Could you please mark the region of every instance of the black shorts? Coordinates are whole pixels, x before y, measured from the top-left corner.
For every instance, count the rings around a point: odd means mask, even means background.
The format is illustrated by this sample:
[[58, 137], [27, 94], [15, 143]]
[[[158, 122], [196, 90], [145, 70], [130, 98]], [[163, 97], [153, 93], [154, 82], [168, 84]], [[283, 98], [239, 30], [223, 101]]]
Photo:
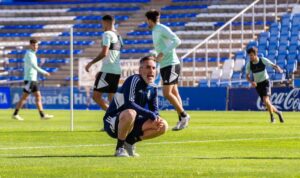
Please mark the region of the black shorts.
[[[104, 129], [110, 137], [115, 138], [119, 137], [118, 136], [118, 129], [119, 117], [120, 113], [116, 113], [118, 114], [110, 115], [106, 114], [103, 119], [104, 125]], [[142, 127], [143, 125], [148, 119], [140, 115], [137, 115], [135, 119], [133, 130], [128, 134], [127, 139], [130, 138], [134, 138], [136, 141], [136, 138], [138, 138], [143, 135]]]
[[269, 80], [265, 80], [265, 81], [257, 83], [257, 85], [256, 90], [262, 101], [263, 101], [263, 97], [266, 96], [271, 96], [271, 89]]
[[27, 93], [31, 94], [29, 93], [34, 93], [38, 91], [39, 91], [38, 83], [35, 81], [24, 81], [24, 85], [23, 92]]
[[163, 81], [163, 85], [169, 85], [176, 84], [178, 83], [178, 79], [180, 74], [180, 64], [176, 64], [178, 65], [173, 65], [165, 67], [160, 69], [161, 76]]
[[99, 72], [96, 77], [96, 79], [94, 85], [94, 91], [97, 91], [103, 93], [116, 93], [117, 89], [118, 89], [118, 85], [120, 77], [120, 75], [108, 73]]

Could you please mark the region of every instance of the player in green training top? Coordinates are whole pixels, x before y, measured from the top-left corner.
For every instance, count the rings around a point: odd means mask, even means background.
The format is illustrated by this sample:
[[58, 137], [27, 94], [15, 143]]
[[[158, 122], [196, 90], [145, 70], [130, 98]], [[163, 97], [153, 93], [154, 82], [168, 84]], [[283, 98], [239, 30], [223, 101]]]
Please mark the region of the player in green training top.
[[[257, 92], [267, 108], [270, 114], [271, 122], [272, 123], [276, 122], [273, 116], [273, 112], [275, 112], [278, 116], [281, 123], [284, 123], [284, 118], [283, 120], [282, 112], [277, 110], [272, 104], [270, 100], [271, 92], [269, 77], [267, 72], [266, 67], [272, 67], [278, 71], [278, 72], [282, 73], [283, 71], [280, 67], [274, 64], [268, 59], [263, 57], [259, 58], [257, 55], [257, 49], [253, 47], [248, 49], [247, 52], [250, 58], [250, 60], [246, 65], [246, 79], [250, 82], [253, 87], [255, 87]], [[251, 80], [250, 76], [250, 72], [252, 72], [254, 79], [255, 80]]]
[[179, 120], [173, 130], [180, 130], [186, 128], [191, 117], [185, 112], [183, 107], [181, 98], [178, 89], [178, 80], [180, 72], [180, 62], [176, 53], [175, 48], [181, 44], [181, 41], [174, 32], [172, 32], [170, 28], [160, 23], [160, 13], [154, 9], [146, 12], [145, 17], [146, 15], [148, 25], [152, 31], [152, 37], [155, 51], [157, 54], [156, 60], [160, 63], [160, 71], [163, 83], [163, 94], [175, 108], [178, 114]]
[[19, 102], [17, 103], [16, 108], [12, 117], [13, 119], [20, 120], [20, 121], [25, 120], [19, 115], [18, 114], [19, 110], [22, 108], [30, 93], [33, 93], [36, 99], [36, 104], [40, 114], [41, 119], [49, 119], [53, 117], [53, 115], [49, 115], [44, 113], [43, 111], [43, 107], [41, 98], [41, 94], [39, 90], [37, 76], [38, 72], [39, 72], [47, 76], [51, 75], [46, 71], [40, 68], [37, 64], [37, 60], [36, 53], [38, 49], [38, 41], [34, 39], [31, 39], [30, 42], [29, 48], [26, 52], [24, 58], [24, 83], [25, 85], [23, 90], [23, 94]]
[[118, 88], [118, 85], [121, 74], [120, 59], [120, 52], [123, 45], [122, 39], [116, 30], [114, 26], [115, 22], [114, 17], [110, 15], [106, 15], [102, 17], [102, 25], [104, 29], [104, 33], [102, 39], [102, 50], [100, 54], [96, 58], [89, 62], [85, 68], [88, 73], [90, 67], [95, 63], [103, 59], [102, 67], [100, 71], [97, 75], [95, 80], [94, 87], [93, 99], [102, 109], [106, 111], [109, 105], [102, 97], [102, 93], [108, 93], [108, 99], [110, 103]]

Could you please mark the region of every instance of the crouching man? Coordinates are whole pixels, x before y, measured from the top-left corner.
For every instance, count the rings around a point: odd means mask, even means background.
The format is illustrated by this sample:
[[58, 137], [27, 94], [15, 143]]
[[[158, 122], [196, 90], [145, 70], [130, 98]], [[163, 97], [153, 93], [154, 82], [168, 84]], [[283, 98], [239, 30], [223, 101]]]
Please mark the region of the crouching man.
[[140, 62], [139, 74], [132, 75], [126, 79], [122, 87], [119, 88], [103, 119], [105, 131], [113, 138], [117, 138], [117, 142], [115, 156], [120, 157], [139, 156], [135, 151], [135, 143], [140, 141], [157, 137], [165, 133], [168, 128], [167, 122], [159, 116], [158, 107], [157, 88], [153, 85], [156, 74], [156, 63], [153, 57], [148, 56], [141, 59]]

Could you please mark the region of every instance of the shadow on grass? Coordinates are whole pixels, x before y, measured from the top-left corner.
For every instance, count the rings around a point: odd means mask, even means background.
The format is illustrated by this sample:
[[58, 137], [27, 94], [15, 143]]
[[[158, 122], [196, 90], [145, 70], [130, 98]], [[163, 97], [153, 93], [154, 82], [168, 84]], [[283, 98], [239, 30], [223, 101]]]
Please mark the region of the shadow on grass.
[[194, 157], [194, 159], [209, 160], [300, 160], [300, 157]]
[[37, 156], [15, 156], [5, 157], [8, 158], [14, 158], [12, 159], [18, 158], [22, 158], [20, 159], [24, 158], [27, 159], [34, 158], [32, 159], [36, 158], [40, 159], [41, 158], [100, 158], [115, 157], [114, 155], [39, 155]]

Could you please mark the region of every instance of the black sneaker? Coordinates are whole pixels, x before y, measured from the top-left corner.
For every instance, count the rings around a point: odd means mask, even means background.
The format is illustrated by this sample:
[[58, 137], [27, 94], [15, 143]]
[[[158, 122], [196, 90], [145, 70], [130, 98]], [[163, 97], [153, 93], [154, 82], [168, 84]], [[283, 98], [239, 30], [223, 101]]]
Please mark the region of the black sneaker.
[[279, 111], [278, 114], [279, 119], [281, 123], [284, 123], [284, 119], [281, 111]]

